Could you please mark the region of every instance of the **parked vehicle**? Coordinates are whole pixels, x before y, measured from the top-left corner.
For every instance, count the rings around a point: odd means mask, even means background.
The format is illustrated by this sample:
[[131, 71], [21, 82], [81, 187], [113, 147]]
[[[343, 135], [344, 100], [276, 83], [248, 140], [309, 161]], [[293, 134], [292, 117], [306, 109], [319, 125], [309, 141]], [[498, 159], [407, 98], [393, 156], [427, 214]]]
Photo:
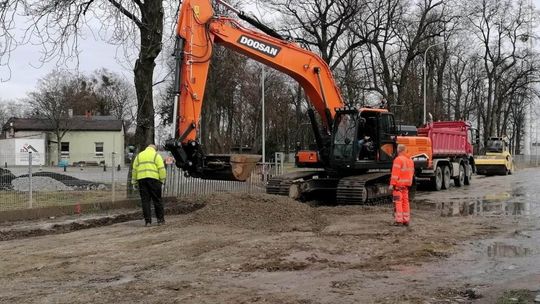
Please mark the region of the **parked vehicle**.
[[477, 174], [489, 176], [492, 175], [505, 175], [512, 174], [514, 168], [513, 159], [509, 149], [509, 144], [507, 138], [503, 137], [491, 137], [487, 142], [485, 155], [479, 155], [475, 156], [476, 162]]
[[452, 179], [457, 188], [471, 183], [472, 175], [475, 171], [475, 160], [473, 155], [474, 139], [474, 130], [469, 122], [461, 121], [443, 121], [441, 122], [430, 122], [423, 127], [418, 128], [418, 137], [398, 137], [398, 142], [407, 145], [409, 153], [415, 163], [415, 170], [416, 182], [419, 184], [429, 184], [433, 190], [449, 189]]

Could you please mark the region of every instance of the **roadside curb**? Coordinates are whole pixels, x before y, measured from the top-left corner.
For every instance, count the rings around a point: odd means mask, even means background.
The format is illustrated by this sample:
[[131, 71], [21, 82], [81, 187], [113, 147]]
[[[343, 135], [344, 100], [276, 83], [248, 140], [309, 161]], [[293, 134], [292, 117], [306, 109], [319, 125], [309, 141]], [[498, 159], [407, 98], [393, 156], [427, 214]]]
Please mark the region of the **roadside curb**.
[[[71, 232], [79, 230], [92, 228], [111, 225], [119, 223], [142, 219], [142, 212], [134, 209], [130, 209], [131, 211], [109, 215], [98, 215], [86, 218], [71, 219], [62, 220], [49, 223], [38, 222], [21, 227], [8, 226], [0, 229], [0, 241], [5, 241], [17, 239], [55, 234], [59, 234]], [[189, 203], [175, 203], [169, 205], [165, 210], [166, 215], [187, 214], [202, 208], [205, 204]]]

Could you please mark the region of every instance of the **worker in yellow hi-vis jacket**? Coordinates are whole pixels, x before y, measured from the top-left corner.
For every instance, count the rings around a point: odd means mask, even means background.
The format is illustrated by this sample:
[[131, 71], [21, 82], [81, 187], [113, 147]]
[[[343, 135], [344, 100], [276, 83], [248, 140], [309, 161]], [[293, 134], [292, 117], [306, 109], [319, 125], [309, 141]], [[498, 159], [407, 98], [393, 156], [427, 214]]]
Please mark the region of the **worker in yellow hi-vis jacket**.
[[143, 151], [136, 156], [133, 162], [132, 179], [132, 183], [134, 187], [138, 186], [142, 203], [143, 214], [146, 226], [150, 226], [152, 222], [151, 211], [151, 200], [153, 202], [158, 225], [164, 224], [164, 209], [161, 197], [162, 191], [162, 186], [166, 177], [166, 171], [162, 157], [157, 152], [156, 146], [151, 144]]

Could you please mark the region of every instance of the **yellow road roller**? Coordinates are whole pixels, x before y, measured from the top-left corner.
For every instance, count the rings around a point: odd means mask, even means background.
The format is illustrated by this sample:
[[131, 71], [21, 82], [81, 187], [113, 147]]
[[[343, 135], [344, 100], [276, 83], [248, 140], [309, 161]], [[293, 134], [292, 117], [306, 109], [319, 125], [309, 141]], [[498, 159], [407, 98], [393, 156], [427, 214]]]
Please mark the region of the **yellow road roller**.
[[476, 170], [477, 174], [489, 176], [494, 175], [505, 175], [512, 174], [514, 167], [513, 159], [509, 149], [508, 139], [505, 137], [490, 137], [487, 142], [485, 155], [479, 155], [475, 157]]

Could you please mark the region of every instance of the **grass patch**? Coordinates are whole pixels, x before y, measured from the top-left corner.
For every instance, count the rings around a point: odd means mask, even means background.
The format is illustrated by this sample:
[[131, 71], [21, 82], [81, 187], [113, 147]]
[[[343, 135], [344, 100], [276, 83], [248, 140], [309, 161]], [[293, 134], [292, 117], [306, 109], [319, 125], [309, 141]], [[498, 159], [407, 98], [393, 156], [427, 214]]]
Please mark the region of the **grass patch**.
[[534, 303], [534, 293], [531, 291], [523, 289], [519, 289], [517, 290], [513, 290], [505, 291], [503, 295], [497, 299], [497, 300], [496, 304], [525, 304]]
[[[74, 205], [78, 203], [82, 204], [93, 203], [100, 203], [112, 201], [112, 191], [108, 190], [89, 190], [85, 191], [65, 191], [43, 192], [37, 191], [32, 193], [32, 208], [56, 206]], [[25, 209], [30, 207], [28, 192], [8, 191], [0, 191], [0, 211]], [[126, 199], [126, 189], [119, 189], [115, 191], [115, 200], [121, 200]]]

